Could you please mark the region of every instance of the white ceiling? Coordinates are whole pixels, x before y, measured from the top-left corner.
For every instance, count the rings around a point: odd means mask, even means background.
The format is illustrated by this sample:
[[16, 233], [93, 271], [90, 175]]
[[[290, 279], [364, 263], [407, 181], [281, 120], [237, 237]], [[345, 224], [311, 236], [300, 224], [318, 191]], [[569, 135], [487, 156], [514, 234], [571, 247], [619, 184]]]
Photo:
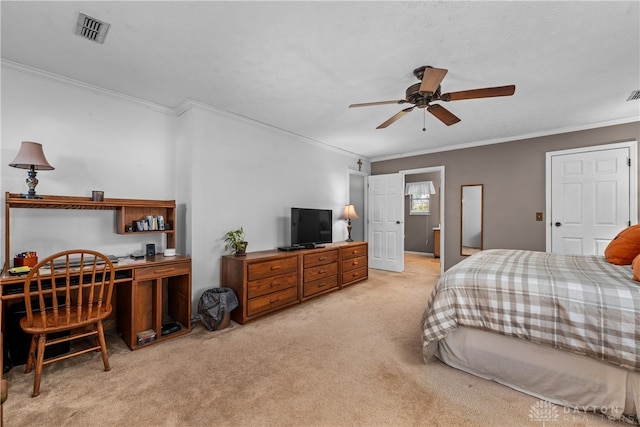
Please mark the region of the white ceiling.
[[[301, 2], [143, 1], [129, 2], [59, 1], [1, 1], [1, 58], [173, 108], [190, 99], [261, 122], [374, 160], [640, 120], [640, 101], [626, 101], [632, 91], [640, 89], [640, 2], [595, 1], [559, 2], [542, 1], [480, 2], [437, 1], [389, 2]], [[411, 72], [422, 64], [450, 70], [441, 84], [443, 92], [516, 84], [515, 96], [457, 101], [443, 104], [463, 121], [449, 127], [418, 108], [384, 130], [375, 127], [408, 105], [388, 105], [348, 109], [351, 103], [402, 99], [406, 88], [417, 81]], [[111, 24], [104, 45], [74, 35], [77, 16], [80, 11]]]

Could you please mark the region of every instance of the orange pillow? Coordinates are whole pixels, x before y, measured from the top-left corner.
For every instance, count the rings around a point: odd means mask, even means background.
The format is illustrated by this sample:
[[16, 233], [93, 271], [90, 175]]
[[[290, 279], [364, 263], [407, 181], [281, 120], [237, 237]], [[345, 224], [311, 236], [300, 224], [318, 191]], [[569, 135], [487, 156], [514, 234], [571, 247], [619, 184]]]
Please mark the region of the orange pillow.
[[640, 255], [639, 255], [634, 258], [634, 259], [632, 263], [633, 275], [633, 280], [638, 281], [640, 281]]
[[632, 264], [633, 261], [640, 252], [640, 224], [638, 225], [631, 226], [621, 231], [609, 244], [605, 250], [605, 256], [608, 262], [618, 265], [627, 265]]

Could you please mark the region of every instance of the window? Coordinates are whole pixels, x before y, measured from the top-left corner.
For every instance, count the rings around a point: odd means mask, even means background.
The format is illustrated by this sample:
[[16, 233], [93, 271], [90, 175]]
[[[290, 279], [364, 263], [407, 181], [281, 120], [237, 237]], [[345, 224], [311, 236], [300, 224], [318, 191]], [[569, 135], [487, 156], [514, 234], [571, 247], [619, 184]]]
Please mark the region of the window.
[[410, 210], [409, 215], [429, 215], [430, 213], [429, 208], [430, 210], [429, 195], [427, 194], [410, 194]]
[[430, 194], [435, 194], [435, 188], [432, 181], [424, 181], [420, 182], [407, 183], [405, 189], [405, 195], [410, 195], [410, 204], [409, 215], [430, 215], [430, 206], [429, 200]]

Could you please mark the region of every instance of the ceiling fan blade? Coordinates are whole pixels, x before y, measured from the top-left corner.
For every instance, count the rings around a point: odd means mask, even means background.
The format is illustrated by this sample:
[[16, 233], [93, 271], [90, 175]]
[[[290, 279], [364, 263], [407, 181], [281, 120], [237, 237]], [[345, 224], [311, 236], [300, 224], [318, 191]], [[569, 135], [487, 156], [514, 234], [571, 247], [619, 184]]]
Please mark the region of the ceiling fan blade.
[[388, 127], [390, 125], [402, 117], [406, 114], [412, 111], [415, 107], [416, 106], [413, 106], [402, 110], [378, 126], [376, 129], [380, 129]]
[[448, 126], [450, 126], [460, 121], [460, 119], [448, 110], [442, 106], [438, 104], [432, 104], [428, 106], [427, 110], [433, 115], [441, 121]]
[[392, 101], [384, 101], [374, 102], [364, 103], [350, 104], [348, 108], [360, 107], [371, 106], [381, 105], [392, 104], [402, 104], [408, 102], [405, 100], [394, 100]]
[[487, 88], [469, 90], [463, 91], [453, 92], [441, 95], [439, 99], [443, 101], [450, 101], [470, 99], [481, 98], [505, 96], [510, 96], [514, 94], [515, 90], [515, 85], [504, 86]]
[[429, 67], [425, 67], [424, 73], [420, 87], [419, 92], [423, 94], [431, 94], [435, 93], [448, 71], [449, 70]]

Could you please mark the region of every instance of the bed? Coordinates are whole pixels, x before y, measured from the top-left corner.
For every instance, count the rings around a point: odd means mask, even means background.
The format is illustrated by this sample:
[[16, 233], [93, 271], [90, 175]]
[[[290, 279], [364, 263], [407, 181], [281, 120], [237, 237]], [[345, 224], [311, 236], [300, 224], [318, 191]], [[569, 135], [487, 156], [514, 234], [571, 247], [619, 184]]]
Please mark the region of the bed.
[[620, 419], [637, 424], [640, 405], [640, 283], [632, 280], [633, 273], [630, 265], [613, 265], [604, 256], [572, 256], [530, 251], [493, 249], [480, 252], [465, 259], [443, 274], [432, 293], [422, 318], [423, 357], [427, 363], [434, 357], [451, 366], [565, 407], [576, 410], [601, 412], [611, 419]]

